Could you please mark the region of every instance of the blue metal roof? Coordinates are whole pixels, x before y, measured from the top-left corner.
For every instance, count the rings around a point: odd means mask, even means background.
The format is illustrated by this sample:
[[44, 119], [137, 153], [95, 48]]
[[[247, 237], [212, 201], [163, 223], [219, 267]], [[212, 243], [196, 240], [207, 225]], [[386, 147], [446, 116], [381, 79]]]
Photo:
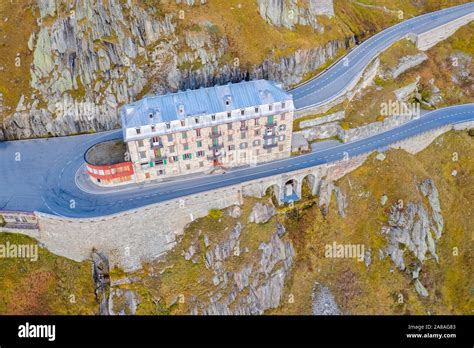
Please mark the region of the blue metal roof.
[[255, 80], [237, 83], [185, 91], [163, 95], [148, 96], [138, 101], [126, 105], [121, 109], [123, 128], [128, 128], [182, 119], [188, 117], [213, 114], [230, 110], [242, 109], [248, 107], [274, 103], [292, 99], [292, 96], [284, 91], [274, 81], [260, 80]]

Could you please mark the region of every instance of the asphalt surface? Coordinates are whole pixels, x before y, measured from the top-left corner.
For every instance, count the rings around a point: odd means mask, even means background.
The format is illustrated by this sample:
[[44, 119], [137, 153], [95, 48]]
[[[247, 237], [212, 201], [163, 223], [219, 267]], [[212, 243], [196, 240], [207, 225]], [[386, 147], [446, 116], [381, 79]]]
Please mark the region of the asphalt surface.
[[[93, 194], [83, 191], [76, 185], [75, 174], [83, 164], [82, 155], [91, 144], [97, 141], [97, 137], [89, 135], [61, 138], [43, 139], [0, 143], [0, 157], [3, 170], [0, 174], [0, 210], [14, 210], [39, 211], [57, 215], [73, 217], [91, 217], [111, 214], [196, 193], [240, 183], [246, 181], [289, 172], [343, 159], [346, 152], [350, 157], [380, 149], [386, 149], [388, 145], [401, 140], [447, 124], [461, 123], [474, 120], [474, 103], [436, 110], [394, 129], [365, 139], [294, 157], [220, 174], [211, 175], [185, 180], [148, 186], [143, 185], [133, 189], [122, 190], [105, 194]], [[120, 131], [102, 134], [103, 140], [120, 136]], [[22, 160], [16, 162], [19, 154]], [[51, 152], [53, 146], [57, 151]]]
[[[89, 147], [98, 142], [122, 137], [120, 130], [89, 135], [5, 142], [0, 143], [0, 210], [38, 211], [56, 215], [72, 217], [93, 217], [111, 214], [204, 191], [236, 184], [246, 181], [284, 173], [342, 159], [346, 153], [351, 157], [378, 149], [383, 149], [395, 142], [446, 124], [450, 124], [474, 120], [474, 104], [467, 104], [430, 112], [418, 119], [391, 130], [366, 139], [325, 149], [317, 150], [309, 154], [219, 174], [160, 184], [143, 185], [104, 194], [92, 194], [81, 189], [76, 182], [76, 174], [84, 164], [83, 155]], [[423, 32], [474, 10], [474, 2], [465, 5], [440, 11], [411, 19], [388, 29], [374, 36], [351, 51], [347, 57], [348, 64], [344, 64], [345, 60], [340, 61], [318, 77], [291, 91], [294, 97], [295, 105], [299, 108], [326, 102], [338, 94], [380, 51], [389, 46], [409, 32]]]
[[415, 17], [402, 22], [386, 29], [378, 33], [357, 46], [322, 74], [302, 85], [297, 87], [290, 91], [293, 96], [295, 107], [299, 109], [326, 103], [338, 97], [345, 89], [358, 75], [378, 54], [409, 33], [419, 34], [449, 22], [455, 19], [474, 12], [474, 2], [463, 5], [449, 8]]

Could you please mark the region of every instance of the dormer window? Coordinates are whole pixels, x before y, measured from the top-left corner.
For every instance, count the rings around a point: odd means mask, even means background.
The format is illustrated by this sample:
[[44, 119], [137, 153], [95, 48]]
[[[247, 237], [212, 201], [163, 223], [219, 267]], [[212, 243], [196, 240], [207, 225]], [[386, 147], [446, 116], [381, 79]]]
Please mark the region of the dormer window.
[[170, 129], [170, 123], [168, 122], [166, 122], [166, 128], [169, 129]]
[[151, 131], [154, 132], [155, 132], [155, 126], [153, 125], [151, 125]]
[[273, 106], [271, 103], [269, 106], [269, 111], [272, 111], [273, 110]]
[[212, 115], [211, 118], [214, 122], [215, 120], [215, 115]]
[[258, 113], [259, 112], [259, 108], [257, 107], [255, 107], [255, 113]]
[[244, 109], [240, 109], [242, 110], [240, 111], [242, 116], [245, 115], [245, 110]]
[[183, 120], [180, 121], [181, 125], [181, 126], [185, 126], [185, 121]]
[[178, 109], [179, 114], [184, 114], [185, 110], [184, 111], [184, 106], [183, 104], [179, 104]]
[[141, 129], [140, 128], [136, 128], [136, 134], [141, 134]]
[[286, 102], [282, 102], [281, 105], [281, 106], [284, 110], [286, 104], [284, 103]]
[[197, 118], [195, 118], [195, 122], [196, 124], [199, 123], [199, 119]]
[[231, 118], [231, 112], [228, 112], [227, 114], [227, 118]]

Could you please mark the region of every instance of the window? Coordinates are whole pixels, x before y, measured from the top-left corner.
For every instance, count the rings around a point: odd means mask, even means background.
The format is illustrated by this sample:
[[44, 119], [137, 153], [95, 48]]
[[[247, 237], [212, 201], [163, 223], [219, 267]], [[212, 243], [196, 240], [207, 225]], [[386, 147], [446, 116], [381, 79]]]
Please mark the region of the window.
[[255, 130], [255, 136], [259, 136], [260, 134], [260, 130]]
[[170, 123], [168, 122], [166, 122], [166, 128], [169, 129], [170, 129]]
[[180, 122], [181, 126], [183, 126], [184, 128], [185, 124], [185, 120], [181, 120]]
[[168, 142], [172, 142], [173, 140], [173, 135], [172, 134], [168, 134], [167, 137]]
[[204, 167], [204, 162], [202, 161], [199, 162], [199, 167]]
[[229, 151], [231, 151], [235, 150], [235, 145], [229, 145], [228, 148]]
[[141, 129], [140, 128], [136, 128], [136, 134], [141, 134]]
[[284, 109], [286, 105], [285, 102], [282, 102], [281, 105], [282, 108]]
[[281, 131], [285, 131], [286, 129], [286, 124], [283, 124], [279, 126], [279, 130]]
[[143, 140], [139, 140], [138, 142], [138, 146], [141, 147], [145, 146], [144, 145], [144, 144]]
[[175, 146], [169, 146], [168, 149], [170, 153], [174, 153], [175, 151]]
[[182, 135], [182, 139], [187, 139], [187, 132], [182, 132], [181, 135]]
[[212, 115], [211, 118], [214, 122], [216, 118], [215, 119], [215, 115]]
[[189, 149], [189, 145], [190, 144], [186, 143], [184, 145], [183, 143], [183, 148], [185, 151]]
[[231, 118], [231, 112], [228, 112], [227, 114], [227, 118]]
[[253, 142], [253, 146], [259, 146], [260, 144], [260, 140], [256, 139], [258, 140], [254, 140]]
[[259, 124], [259, 120], [257, 117], [255, 120], [255, 126], [258, 126]]
[[282, 121], [285, 120], [285, 113], [282, 113], [280, 117], [280, 118]]
[[245, 142], [240, 144], [240, 149], [244, 149], [247, 148], [248, 144]]
[[170, 163], [177, 162], [178, 160], [178, 156], [171, 156], [170, 159]]
[[195, 122], [196, 124], [199, 123], [199, 118], [195, 118]]
[[162, 169], [158, 170], [157, 171], [157, 175], [163, 175], [164, 174], [164, 170]]
[[227, 125], [227, 129], [230, 130], [232, 130], [232, 123], [228, 123]]
[[246, 137], [246, 132], [241, 132], [241, 139], [245, 139]]
[[243, 109], [241, 109], [240, 112], [243, 117], [245, 114], [245, 110]]
[[202, 141], [197, 141], [197, 147], [202, 147]]
[[228, 135], [228, 140], [229, 142], [233, 141], [233, 136], [232, 135]]
[[155, 127], [153, 124], [151, 127], [151, 131], [154, 132], [155, 132]]
[[201, 129], [196, 129], [196, 136], [199, 137], [201, 136]]
[[283, 145], [279, 145], [279, 151], [283, 151]]
[[255, 113], [258, 113], [259, 112], [259, 108], [257, 107], [255, 107]]
[[197, 157], [204, 157], [205, 153], [204, 151], [198, 151], [196, 154]]
[[269, 111], [272, 111], [273, 110], [273, 106], [271, 103], [269, 106]]
[[285, 135], [280, 135], [279, 137], [279, 141], [284, 141], [285, 139]]
[[146, 157], [146, 152], [144, 151], [140, 151], [140, 157], [141, 159], [145, 159]]
[[192, 154], [188, 153], [187, 154], [183, 154], [182, 156], [183, 160], [190, 159], [192, 158]]
[[190, 164], [186, 164], [186, 170], [190, 170], [191, 169], [191, 165]]
[[267, 121], [268, 124], [271, 125], [273, 124], [273, 116], [268, 116]]

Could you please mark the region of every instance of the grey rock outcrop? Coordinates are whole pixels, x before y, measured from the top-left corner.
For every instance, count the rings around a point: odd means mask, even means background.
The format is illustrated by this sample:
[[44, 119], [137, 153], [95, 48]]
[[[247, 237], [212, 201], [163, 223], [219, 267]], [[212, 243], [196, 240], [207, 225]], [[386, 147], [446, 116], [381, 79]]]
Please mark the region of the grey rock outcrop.
[[428, 57], [425, 53], [421, 52], [414, 55], [405, 56], [401, 58], [396, 66], [384, 72], [380, 73], [381, 77], [385, 79], [394, 79], [410, 69], [419, 65], [428, 59]]
[[[278, 60], [268, 58], [258, 65], [242, 67], [234, 62], [224, 63], [223, 56], [227, 57], [231, 51], [226, 37], [221, 33], [216, 36], [213, 23], [200, 23], [197, 31], [177, 32], [178, 19], [176, 13], [157, 14], [156, 9], [133, 5], [130, 1], [109, 0], [111, 1], [85, 0], [69, 4], [65, 16], [64, 11], [58, 11], [54, 1], [37, 0], [42, 21], [37, 35], [31, 35], [28, 45], [33, 52], [33, 63], [31, 69], [31, 91], [26, 91], [17, 111], [3, 115], [5, 120], [0, 129], [0, 139], [20, 139], [45, 136], [57, 136], [108, 130], [121, 127], [117, 111], [120, 106], [136, 99], [146, 86], [150, 92], [159, 93], [240, 81], [246, 78], [264, 78], [278, 81], [287, 86], [299, 82], [307, 73], [316, 69], [334, 56], [342, 48], [347, 48], [353, 44], [353, 38], [330, 42], [323, 46], [298, 50]], [[323, 14], [328, 7], [316, 0], [307, 11]], [[176, 2], [194, 6], [206, 3], [201, 0], [180, 0]]]
[[240, 206], [236, 205], [229, 207], [227, 210], [228, 215], [233, 218], [238, 218], [240, 217], [242, 212]]
[[420, 296], [424, 297], [428, 297], [429, 293], [419, 280], [420, 279], [416, 279], [414, 283], [415, 287], [415, 289]]
[[313, 315], [340, 315], [341, 313], [333, 295], [328, 287], [322, 285], [318, 283], [316, 283], [313, 290], [312, 299], [312, 311]]
[[338, 186], [335, 186], [334, 189], [336, 197], [337, 206], [339, 215], [344, 218], [346, 215], [346, 213], [345, 212], [348, 205], [347, 199], [346, 196]]
[[267, 204], [263, 204], [259, 202], [255, 204], [255, 205], [252, 209], [251, 213], [249, 214], [248, 221], [250, 223], [265, 223], [271, 219], [276, 213], [275, 207], [273, 205]]
[[283, 26], [289, 29], [293, 29], [295, 25], [308, 25], [321, 31], [324, 30], [323, 26], [318, 23], [316, 16], [323, 15], [330, 17], [334, 16], [333, 0], [310, 0], [303, 6], [299, 5], [297, 0], [258, 0], [259, 11], [261, 16], [268, 22], [273, 25], [279, 27]]
[[443, 229], [444, 225], [444, 221], [443, 217], [441, 213], [441, 208], [439, 198], [439, 194], [437, 189], [432, 179], [430, 178], [423, 181], [419, 186], [420, 190], [425, 197], [427, 197], [432, 211], [432, 217], [436, 225], [435, 232], [436, 239], [440, 239]]
[[[293, 262], [294, 252], [291, 242], [281, 240], [282, 228], [278, 226], [276, 231], [267, 243], [261, 243], [259, 247], [261, 254], [260, 259], [254, 262], [244, 264], [237, 272], [230, 272], [223, 269], [221, 260], [229, 257], [226, 253], [220, 259], [216, 257], [217, 249], [213, 252], [214, 256], [209, 258], [206, 253], [206, 266], [214, 271], [213, 285], [217, 288], [209, 291], [209, 302], [198, 302], [194, 304], [191, 313], [196, 314], [221, 315], [258, 315], [263, 314], [265, 310], [278, 307], [281, 301], [285, 278]], [[219, 249], [223, 250], [223, 245], [231, 246], [240, 244], [235, 229], [230, 239], [220, 244]]]
[[[428, 257], [429, 253], [438, 262], [438, 256], [436, 253], [436, 240], [441, 237], [443, 226], [443, 219], [441, 213], [438, 191], [432, 179], [429, 178], [422, 181], [418, 186], [423, 196], [428, 198], [429, 208], [426, 208], [423, 203], [408, 203], [405, 208], [397, 204], [393, 205], [389, 214], [388, 225], [382, 228], [382, 234], [386, 235], [389, 243], [385, 249], [380, 252], [382, 258], [388, 255], [399, 270], [407, 270], [415, 281], [414, 283], [416, 291], [423, 297], [428, 297], [428, 292], [418, 279], [423, 263]], [[410, 252], [415, 259], [408, 267], [405, 263], [405, 252]]]

